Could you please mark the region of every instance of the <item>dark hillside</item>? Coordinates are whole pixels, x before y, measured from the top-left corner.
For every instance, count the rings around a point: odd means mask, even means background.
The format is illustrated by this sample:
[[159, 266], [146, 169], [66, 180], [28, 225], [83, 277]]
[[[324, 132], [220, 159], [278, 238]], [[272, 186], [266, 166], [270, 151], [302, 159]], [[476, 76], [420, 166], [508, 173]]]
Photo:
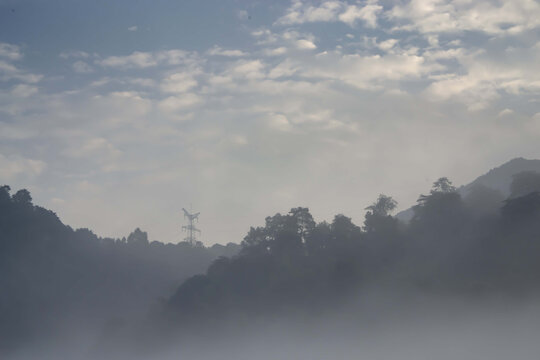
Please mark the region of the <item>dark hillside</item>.
[[238, 245], [230, 244], [226, 246], [216, 245], [212, 247], [192, 246], [186, 243], [170, 244], [149, 241], [146, 233], [137, 229], [125, 239], [100, 238], [87, 229], [74, 230], [62, 223], [55, 213], [33, 204], [29, 192], [21, 189], [11, 197], [8, 186], [2, 186], [0, 193], [0, 346], [14, 346], [18, 343], [54, 333], [74, 320], [85, 324], [89, 328], [100, 328], [112, 318], [119, 319], [143, 316], [161, 298], [166, 298], [185, 278], [204, 271], [211, 261], [221, 256], [233, 256], [238, 250]]

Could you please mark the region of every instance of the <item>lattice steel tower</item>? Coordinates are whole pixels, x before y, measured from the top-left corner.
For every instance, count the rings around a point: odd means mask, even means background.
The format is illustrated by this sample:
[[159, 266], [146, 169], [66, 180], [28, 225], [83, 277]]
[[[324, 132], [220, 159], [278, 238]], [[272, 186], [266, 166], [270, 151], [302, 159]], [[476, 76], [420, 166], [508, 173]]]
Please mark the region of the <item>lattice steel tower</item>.
[[185, 209], [183, 207], [182, 209], [184, 213], [184, 218], [188, 218], [189, 224], [185, 226], [182, 226], [182, 230], [187, 232], [187, 237], [183, 239], [192, 245], [196, 245], [196, 238], [195, 233], [201, 233], [201, 231], [194, 226], [194, 221], [197, 220], [198, 222], [198, 217], [200, 213], [200, 212], [192, 214]]

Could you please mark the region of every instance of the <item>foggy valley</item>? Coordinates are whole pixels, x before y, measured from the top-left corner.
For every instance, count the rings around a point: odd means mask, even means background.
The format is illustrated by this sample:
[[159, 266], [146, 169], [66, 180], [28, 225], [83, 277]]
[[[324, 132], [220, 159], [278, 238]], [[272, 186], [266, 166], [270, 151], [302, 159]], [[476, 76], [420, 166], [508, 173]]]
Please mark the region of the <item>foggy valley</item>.
[[[346, 215], [337, 214], [331, 223], [315, 221], [307, 208], [293, 208], [287, 213], [267, 217], [265, 226], [251, 228], [241, 243], [206, 247], [199, 243], [181, 242], [175, 245], [149, 241], [146, 233], [137, 229], [125, 239], [99, 238], [87, 229], [74, 230], [62, 223], [53, 212], [32, 204], [31, 194], [23, 189], [11, 194], [8, 186], [1, 187], [2, 284], [2, 348], [12, 359], [69, 357], [75, 359], [114, 358], [237, 358], [241, 359], [310, 358], [404, 358], [427, 359], [533, 357], [540, 349], [535, 339], [540, 333], [538, 292], [540, 215], [540, 172], [532, 171], [540, 164], [538, 160], [515, 159], [483, 176], [459, 192], [446, 177], [438, 179], [428, 193], [420, 196], [408, 223], [390, 215], [398, 204], [389, 196], [381, 195], [367, 208], [363, 224], [355, 225]], [[500, 190], [486, 186], [487, 179], [504, 185]], [[518, 172], [509, 175], [508, 167]]]
[[0, 0], [0, 360], [208, 360], [333, 359], [388, 360], [532, 360], [540, 355], [540, 0], [162, 0], [156, 1]]

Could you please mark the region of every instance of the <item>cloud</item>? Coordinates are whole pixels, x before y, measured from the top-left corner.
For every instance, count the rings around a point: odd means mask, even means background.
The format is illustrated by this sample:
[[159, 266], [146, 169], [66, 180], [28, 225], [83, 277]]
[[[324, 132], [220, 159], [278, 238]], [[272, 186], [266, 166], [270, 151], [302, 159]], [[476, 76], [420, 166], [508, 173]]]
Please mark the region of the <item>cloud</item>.
[[367, 27], [374, 28], [377, 26], [377, 17], [379, 13], [383, 10], [383, 7], [374, 3], [369, 3], [363, 7], [359, 7], [355, 5], [348, 5], [345, 11], [338, 16], [339, 20], [349, 25], [353, 27], [357, 20], [361, 20], [365, 23]]
[[129, 83], [138, 86], [151, 88], [156, 86], [156, 81], [152, 79], [146, 78], [130, 78], [126, 81]]
[[257, 59], [258, 60], [242, 60], [237, 62], [232, 65], [228, 71], [229, 74], [237, 78], [252, 79], [250, 80], [265, 78], [263, 71], [266, 67], [262, 61]]
[[396, 5], [388, 13], [389, 18], [395, 20], [404, 20], [403, 24], [396, 26], [395, 29], [408, 30], [416, 30], [422, 33], [451, 33], [467, 31], [476, 31], [491, 34], [518, 34], [525, 31], [535, 29], [540, 26], [540, 3], [534, 0], [503, 0], [497, 1], [481, 0], [477, 1], [425, 0], [410, 0], [404, 5]]
[[18, 60], [22, 58], [23, 56], [22, 52], [20, 51], [20, 47], [12, 44], [4, 43], [0, 43], [0, 58], [4, 58], [9, 60], [10, 61]]
[[83, 140], [79, 139], [71, 144], [69, 146], [64, 152], [65, 157], [81, 160], [82, 159], [88, 163], [96, 163], [100, 171], [108, 172], [115, 171], [120, 169], [119, 162], [123, 153], [123, 152], [118, 149], [108, 140], [102, 137], [91, 137]]
[[86, 52], [78, 50], [73, 50], [71, 51], [65, 51], [60, 53], [59, 56], [60, 58], [65, 59], [75, 58], [80, 59], [86, 59], [90, 57], [90, 54]]
[[42, 161], [23, 157], [18, 155], [5, 155], [0, 153], [0, 177], [4, 179], [14, 180], [16, 178], [20, 176], [30, 177], [34, 177], [39, 175], [43, 172], [46, 167], [46, 163]]
[[208, 55], [215, 56], [236, 57], [241, 57], [249, 55], [247, 53], [240, 50], [225, 50], [220, 47], [216, 45], [209, 50], [207, 52]]
[[319, 6], [315, 6], [308, 4], [306, 4], [299, 0], [293, 0], [291, 6], [287, 11], [286, 15], [278, 19], [277, 23], [283, 25], [301, 24], [309, 22], [324, 22], [335, 21], [339, 12], [343, 6], [342, 2], [338, 1], [325, 1]]
[[5, 81], [16, 80], [28, 83], [37, 83], [44, 77], [41, 75], [33, 74], [21, 69], [13, 63], [23, 58], [23, 55], [19, 46], [5, 43], [0, 43], [0, 81]]
[[132, 54], [125, 56], [111, 56], [103, 60], [99, 61], [99, 64], [106, 67], [131, 68], [143, 68], [157, 65], [158, 61], [152, 53], [144, 52], [133, 52]]
[[24, 98], [31, 96], [37, 93], [38, 93], [38, 89], [36, 86], [24, 84], [19, 84], [15, 86], [14, 87], [11, 92], [14, 96]]
[[305, 39], [301, 39], [296, 41], [296, 45], [298, 49], [307, 50], [312, 50], [317, 48], [317, 47], [312, 41]]
[[270, 127], [280, 131], [288, 132], [292, 130], [292, 127], [289, 121], [285, 115], [277, 113], [272, 113], [268, 115], [268, 123]]
[[[446, 101], [450, 100], [459, 101], [467, 105], [472, 110], [479, 110], [484, 109], [495, 100], [504, 95], [540, 94], [540, 79], [539, 72], [540, 51], [533, 49], [533, 51], [517, 52], [511, 62], [500, 53], [500, 57], [488, 56], [482, 51], [467, 52], [462, 50], [455, 53], [455, 58], [460, 64], [460, 70], [444, 74], [431, 76], [433, 82], [427, 87], [426, 92], [431, 98], [440, 101]], [[435, 58], [440, 57], [435, 53]]]
[[514, 112], [512, 109], [506, 108], [499, 112], [498, 117], [506, 117], [515, 113]]
[[388, 51], [394, 47], [399, 41], [396, 39], [387, 39], [377, 44], [377, 45], [381, 50]]
[[106, 152], [107, 156], [116, 157], [120, 156], [122, 152], [117, 149], [109, 142], [105, 138], [99, 137], [87, 139], [83, 144], [79, 144], [76, 148], [70, 150], [67, 154], [68, 156], [73, 157], [79, 158], [93, 156], [99, 152]]
[[163, 80], [160, 85], [161, 90], [166, 93], [182, 93], [187, 91], [198, 85], [198, 82], [193, 78], [193, 74], [189, 73], [175, 73], [170, 75]]
[[138, 27], [136, 26], [129, 26], [127, 30], [131, 32], [136, 32], [138, 29]]
[[90, 65], [83, 61], [81, 61], [79, 60], [72, 64], [72, 67], [75, 72], [80, 73], [90, 73], [94, 70], [93, 69]]
[[282, 25], [289, 25], [310, 23], [317, 22], [336, 22], [340, 21], [352, 27], [356, 24], [357, 20], [364, 22], [367, 27], [374, 28], [377, 26], [377, 20], [378, 14], [382, 12], [383, 7], [377, 4], [376, 0], [367, 1], [364, 6], [351, 5], [343, 1], [325, 1], [317, 5], [313, 5], [309, 2], [305, 2], [298, 0], [294, 0], [291, 5], [287, 10], [285, 15], [278, 19], [277, 24]]
[[346, 84], [362, 89], [378, 89], [388, 81], [401, 81], [411, 79], [417, 79], [440, 67], [436, 64], [426, 62], [426, 59], [419, 55], [403, 53], [389, 54], [384, 56], [376, 55], [363, 56], [356, 54], [342, 54], [338, 52], [332, 52], [320, 55], [308, 66], [301, 67], [301, 75], [310, 78], [322, 78], [334, 80], [338, 80]]
[[287, 48], [282, 46], [281, 47], [266, 49], [264, 51], [265, 55], [268, 56], [278, 56], [286, 54], [287, 50]]
[[171, 96], [159, 102], [158, 106], [161, 111], [166, 114], [171, 115], [175, 115], [180, 112], [183, 112], [190, 109], [192, 107], [199, 104], [203, 101], [201, 97], [195, 94], [191, 93], [187, 93], [177, 96]]
[[98, 60], [97, 63], [105, 67], [124, 69], [143, 68], [154, 67], [158, 65], [176, 65], [192, 63], [196, 55], [195, 53], [176, 49], [153, 52], [143, 52], [137, 51], [125, 56], [110, 56], [102, 60]]
[[[263, 220], [266, 215], [302, 204], [310, 207], [321, 221], [340, 211], [362, 220], [359, 210], [373, 201], [372, 194], [391, 193], [406, 207], [414, 202], [418, 194], [429, 189], [429, 179], [452, 174], [457, 185], [473, 177], [472, 167], [490, 169], [485, 159], [506, 160], [514, 154], [540, 156], [536, 146], [540, 127], [537, 101], [540, 91], [539, 44], [532, 31], [536, 20], [527, 14], [515, 15], [519, 5], [534, 14], [535, 4], [517, 0], [514, 5], [503, 1], [404, 1], [398, 2], [297, 1], [268, 29], [256, 23], [247, 44], [235, 42], [220, 43], [197, 52], [180, 49], [94, 54], [83, 52], [62, 52], [61, 58], [84, 62], [94, 70], [83, 77], [69, 72], [64, 78], [40, 83], [39, 88], [21, 77], [32, 75], [19, 63], [19, 55], [0, 56], [0, 77], [10, 80], [0, 92], [0, 137], [4, 139], [0, 164], [21, 181], [38, 182], [27, 174], [38, 174], [44, 186], [62, 188], [52, 196], [65, 200], [57, 205], [66, 222], [94, 227], [97, 232], [122, 236], [121, 224], [143, 226], [162, 240], [177, 240], [178, 220], [167, 198], [183, 203], [193, 201], [212, 220], [204, 227], [207, 241], [237, 241], [245, 233], [245, 226]], [[500, 23], [498, 7], [509, 11], [508, 24]], [[114, 224], [101, 216], [103, 208], [120, 219]], [[69, 206], [88, 209], [83, 219], [70, 210]], [[18, 46], [6, 52], [25, 55]], [[85, 188], [94, 191], [90, 197], [79, 191]], [[512, 117], [513, 121], [502, 121], [496, 115]], [[513, 115], [504, 109], [516, 109], [523, 104]], [[106, 200], [96, 202], [94, 193]]]
[[87, 102], [88, 111], [92, 114], [90, 118], [97, 122], [102, 129], [113, 129], [128, 126], [134, 126], [138, 123], [144, 121], [153, 108], [153, 102], [146, 98], [141, 94], [135, 91], [129, 90], [125, 91], [114, 91], [107, 93], [90, 96]]
[[241, 135], [235, 134], [236, 135], [232, 135], [229, 137], [229, 141], [233, 144], [237, 146], [244, 146], [248, 144], [249, 143], [246, 137]]
[[[278, 33], [274, 33], [267, 29], [257, 31], [251, 34], [256, 37], [260, 45], [272, 45], [272, 47], [264, 50], [265, 53], [270, 56], [277, 56], [285, 54], [289, 48], [289, 50], [312, 50], [316, 49], [315, 38], [311, 33], [303, 33], [292, 30], [288, 30]], [[279, 44], [276, 48], [275, 46]]]
[[245, 10], [239, 10], [236, 12], [237, 18], [241, 20], [245, 20], [249, 18], [249, 13]]

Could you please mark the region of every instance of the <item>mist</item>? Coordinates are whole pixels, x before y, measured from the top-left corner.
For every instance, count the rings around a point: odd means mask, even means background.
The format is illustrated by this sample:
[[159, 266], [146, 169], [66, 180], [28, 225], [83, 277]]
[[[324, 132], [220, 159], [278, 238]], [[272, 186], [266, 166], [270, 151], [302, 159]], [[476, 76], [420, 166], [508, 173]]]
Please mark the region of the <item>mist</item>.
[[[240, 245], [204, 247], [200, 242], [186, 242], [175, 245], [148, 241], [148, 235], [138, 228], [125, 239], [101, 239], [87, 230], [72, 230], [46, 209], [33, 205], [29, 191], [20, 190], [11, 195], [9, 186], [2, 187], [3, 276], [2, 311], [2, 349], [8, 359], [52, 359], [56, 358], [91, 359], [171, 359], [181, 357], [200, 359], [352, 358], [417, 359], [487, 358], [491, 359], [528, 358], [540, 350], [535, 340], [540, 334], [540, 288], [538, 284], [540, 245], [540, 173], [527, 170], [512, 175], [506, 193], [479, 183], [459, 191], [446, 176], [438, 179], [427, 194], [421, 194], [407, 223], [391, 215], [398, 205], [392, 197], [381, 194], [366, 209], [363, 225], [358, 226], [342, 213], [335, 216], [332, 222], [316, 222], [307, 208], [299, 207], [265, 218], [265, 226], [251, 227]], [[508, 164], [492, 171], [501, 175]]]
[[173, 341], [148, 340], [127, 346], [121, 341], [106, 348], [96, 346], [88, 337], [83, 340], [75, 341], [69, 337], [63, 337], [52, 343], [29, 347], [8, 357], [14, 360], [67, 358], [81, 360], [108, 359], [146, 359], [169, 360], [181, 358], [198, 359], [326, 359], [330, 358], [353, 359], [454, 359], [458, 358], [475, 359], [533, 359], [540, 349], [537, 339], [540, 334], [538, 297], [520, 299], [503, 297], [470, 299], [450, 297], [431, 297], [384, 293], [373, 291], [370, 295], [334, 310], [308, 317], [262, 317], [250, 320], [250, 324], [233, 321], [207, 330], [184, 334]]
[[540, 174], [540, 4], [539, 0], [254, 0], [146, 1], [0, 0], [0, 360], [257, 359], [535, 359], [540, 353]]

